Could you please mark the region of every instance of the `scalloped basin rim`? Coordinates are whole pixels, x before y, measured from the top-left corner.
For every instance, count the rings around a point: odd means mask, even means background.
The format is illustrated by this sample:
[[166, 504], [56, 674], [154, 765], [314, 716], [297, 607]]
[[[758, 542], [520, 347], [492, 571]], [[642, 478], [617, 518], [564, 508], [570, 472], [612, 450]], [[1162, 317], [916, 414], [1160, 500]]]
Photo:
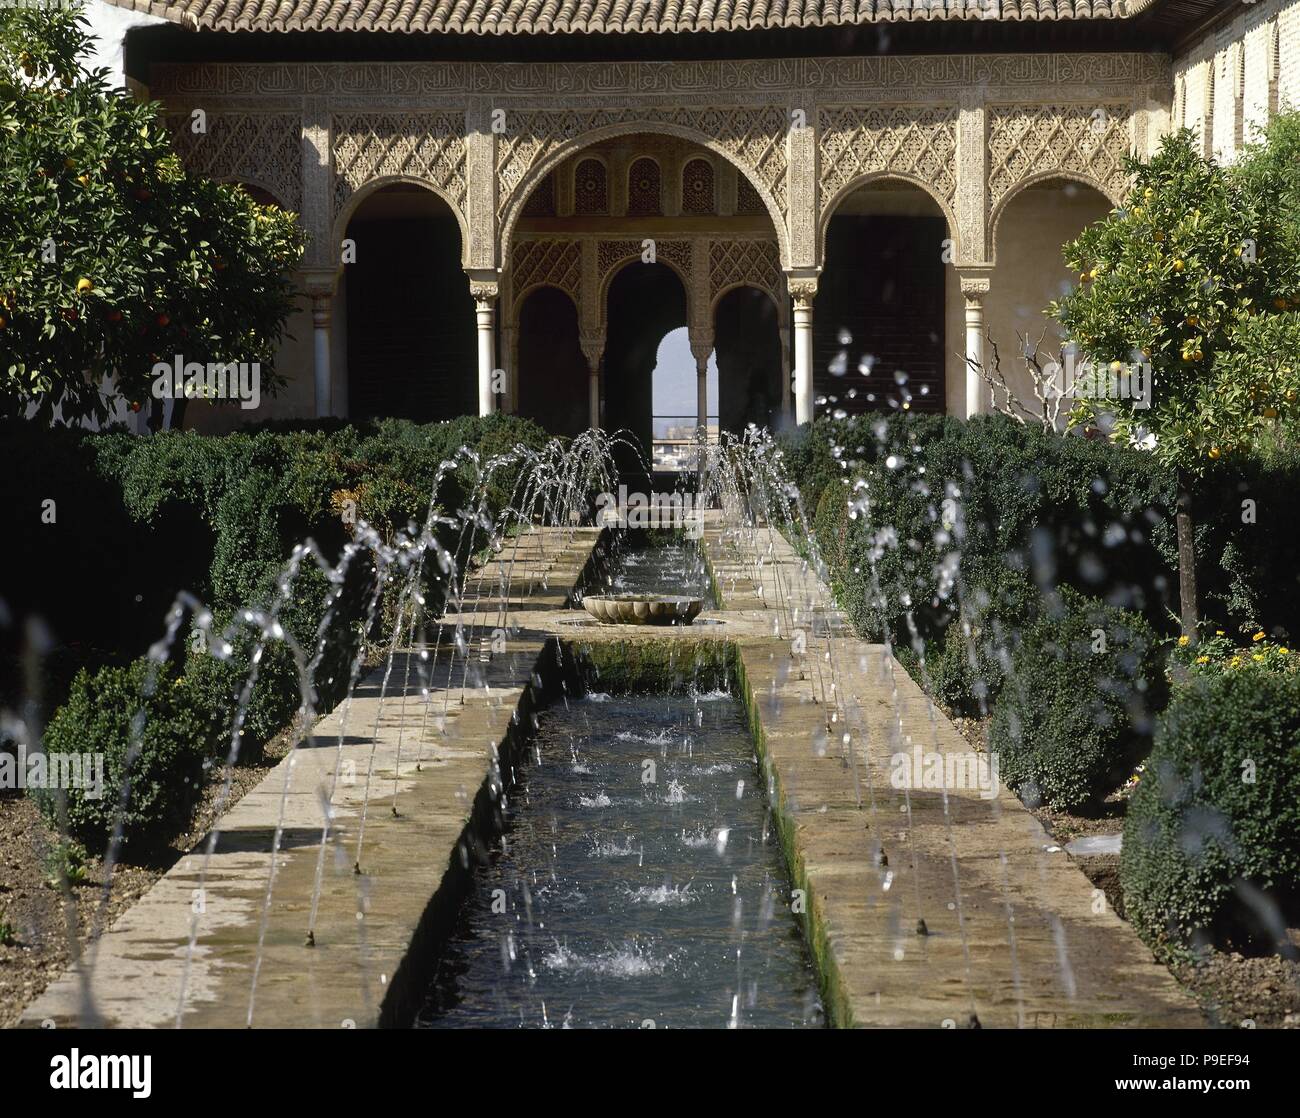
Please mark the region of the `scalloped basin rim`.
[[690, 624], [701, 611], [703, 604], [702, 599], [683, 596], [623, 597], [594, 597], [588, 596], [583, 599], [583, 607], [592, 617], [604, 623], [621, 624]]

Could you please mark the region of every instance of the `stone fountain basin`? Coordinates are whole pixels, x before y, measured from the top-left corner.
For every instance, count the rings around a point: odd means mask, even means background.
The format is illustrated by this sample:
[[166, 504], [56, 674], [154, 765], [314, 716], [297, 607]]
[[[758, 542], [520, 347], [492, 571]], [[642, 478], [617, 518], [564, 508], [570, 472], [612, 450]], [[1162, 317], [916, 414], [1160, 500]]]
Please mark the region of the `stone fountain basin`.
[[601, 622], [615, 624], [655, 625], [690, 624], [701, 611], [703, 603], [701, 599], [688, 597], [657, 596], [651, 597], [596, 597], [588, 596], [583, 598], [583, 606], [589, 614]]

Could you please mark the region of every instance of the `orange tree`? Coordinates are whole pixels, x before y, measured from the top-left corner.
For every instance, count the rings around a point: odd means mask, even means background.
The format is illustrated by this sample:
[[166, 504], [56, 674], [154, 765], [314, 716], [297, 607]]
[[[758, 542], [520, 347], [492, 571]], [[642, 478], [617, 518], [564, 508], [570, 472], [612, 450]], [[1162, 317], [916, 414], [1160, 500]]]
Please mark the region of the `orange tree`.
[[1300, 180], [1291, 164], [1300, 148], [1296, 124], [1285, 119], [1266, 142], [1250, 150], [1238, 170], [1224, 167], [1198, 154], [1190, 131], [1169, 135], [1151, 161], [1129, 160], [1133, 184], [1125, 204], [1063, 247], [1067, 264], [1079, 274], [1079, 286], [1050, 307], [1081, 354], [1099, 367], [1128, 368], [1145, 361], [1152, 377], [1149, 406], [1132, 397], [1078, 400], [1070, 423], [1099, 427], [1117, 442], [1145, 444], [1178, 474], [1177, 529], [1182, 630], [1194, 642], [1198, 619], [1192, 495], [1196, 483], [1222, 460], [1257, 450], [1296, 423], [1296, 388], [1300, 375]]
[[185, 172], [153, 107], [109, 88], [103, 71], [89, 72], [81, 62], [91, 42], [85, 18], [75, 7], [0, 7], [0, 412], [53, 417], [56, 407], [64, 420], [107, 419], [121, 398], [138, 408], [149, 398], [156, 362], [260, 362], [263, 390], [276, 389], [273, 354], [295, 300], [289, 273], [302, 255], [303, 239], [294, 215], [255, 203], [241, 187], [213, 183]]

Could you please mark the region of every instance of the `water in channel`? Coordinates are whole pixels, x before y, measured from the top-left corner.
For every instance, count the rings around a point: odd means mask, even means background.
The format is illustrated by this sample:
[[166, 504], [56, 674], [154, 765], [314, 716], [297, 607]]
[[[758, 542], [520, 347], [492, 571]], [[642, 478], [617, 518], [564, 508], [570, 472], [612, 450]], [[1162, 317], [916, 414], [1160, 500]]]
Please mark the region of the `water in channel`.
[[527, 759], [508, 788], [507, 829], [476, 876], [417, 1023], [424, 1027], [806, 1027], [823, 1023], [814, 974], [791, 904], [791, 888], [771, 824], [749, 732], [738, 703], [722, 691], [698, 695], [587, 695], [544, 711]]
[[592, 589], [591, 593], [606, 593], [618, 596], [688, 596], [703, 599], [705, 609], [716, 608], [712, 585], [698, 541], [688, 540], [680, 533], [634, 531], [618, 544], [609, 586]]

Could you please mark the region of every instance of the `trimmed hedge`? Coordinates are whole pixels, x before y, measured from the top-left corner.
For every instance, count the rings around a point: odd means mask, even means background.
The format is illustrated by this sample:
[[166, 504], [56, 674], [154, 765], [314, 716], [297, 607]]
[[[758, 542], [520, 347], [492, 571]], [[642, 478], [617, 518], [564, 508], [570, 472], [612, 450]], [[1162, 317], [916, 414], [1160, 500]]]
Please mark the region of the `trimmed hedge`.
[[[293, 545], [311, 536], [329, 559], [336, 560], [349, 536], [340, 516], [342, 499], [355, 501], [357, 515], [388, 536], [412, 520], [422, 522], [440, 463], [466, 444], [484, 460], [518, 444], [539, 449], [548, 437], [535, 423], [512, 416], [496, 415], [422, 425], [392, 419], [356, 425], [305, 424], [303, 430], [264, 429], [219, 436], [167, 431], [150, 437], [44, 428], [21, 422], [0, 423], [7, 469], [0, 473], [0, 497], [11, 514], [1, 587], [22, 589], [5, 597], [18, 622], [0, 631], [0, 695], [17, 698], [21, 625], [27, 615], [43, 619], [58, 647], [73, 648], [83, 663], [128, 662], [158, 638], [167, 609], [181, 589], [191, 591], [217, 613], [264, 601]], [[441, 508], [457, 510], [467, 502], [471, 471], [463, 465], [444, 478], [437, 496]], [[510, 494], [517, 471], [505, 470], [490, 488], [489, 507], [494, 512]], [[43, 522], [45, 500], [54, 501], [55, 523]]]
[[[74, 680], [68, 696], [45, 730], [44, 743], [46, 754], [103, 754], [104, 786], [98, 799], [86, 788], [66, 790], [67, 833], [90, 846], [105, 846], [121, 813], [124, 843], [149, 847], [160, 846], [188, 824], [199, 795], [209, 742], [207, 714], [187, 683], [164, 665], [154, 665], [156, 680], [152, 695], [144, 694], [151, 663], [143, 658], [124, 668], [107, 666], [92, 674], [83, 669]], [[58, 825], [57, 793], [43, 788], [30, 790], [45, 818]], [[132, 724], [141, 710], [145, 715], [138, 754], [128, 766]], [[124, 782], [129, 779], [129, 797], [123, 814], [122, 797]]]
[[1173, 948], [1210, 941], [1254, 940], [1277, 948], [1279, 927], [1295, 916], [1300, 889], [1300, 672], [1274, 672], [1254, 665], [1219, 674], [1199, 674], [1178, 688], [1159, 724], [1145, 776], [1132, 797], [1126, 822], [1120, 870], [1127, 917], [1155, 944]]
[[[949, 417], [862, 417], [846, 421], [822, 421], [797, 436], [785, 454], [800, 491], [822, 485], [818, 501], [852, 500], [857, 511], [835, 555], [834, 577], [846, 608], [866, 634], [879, 636], [886, 627], [897, 644], [908, 638], [907, 608], [924, 640], [938, 640], [961, 609], [961, 595], [977, 614], [985, 608], [977, 598], [1021, 600], [1024, 577], [1046, 587], [1062, 581], [1126, 607], [1161, 616], [1177, 585], [1162, 555], [1174, 548], [1172, 520], [1173, 484], [1147, 453], [1119, 450], [1095, 441], [1049, 435], [995, 415], [964, 421]], [[887, 603], [885, 616], [872, 619], [866, 606], [873, 565]], [[961, 586], [945, 586], [945, 561], [960, 553]], [[825, 463], [851, 459], [851, 468], [833, 473]], [[857, 480], [853, 486], [832, 484], [838, 476]], [[821, 506], [817, 516], [824, 524], [829, 513]]]
[[[995, 414], [964, 421], [954, 417], [892, 415], [819, 420], [782, 439], [782, 456], [813, 526], [839, 602], [864, 636], [910, 644], [910, 620], [925, 643], [935, 688], [945, 702], [963, 713], [979, 713], [997, 694], [1017, 632], [1035, 617], [1037, 592], [1064, 585], [1140, 614], [1161, 631], [1177, 606], [1177, 557], [1173, 515], [1175, 479], [1148, 453], [1114, 447], [1102, 441], [1048, 434]], [[1269, 632], [1300, 632], [1300, 565], [1283, 533], [1300, 518], [1300, 453], [1260, 462], [1226, 463], [1204, 478], [1196, 498], [1198, 573], [1206, 612], [1226, 612], [1232, 625], [1269, 623]], [[973, 671], [967, 641], [949, 633], [955, 620], [979, 635]], [[1241, 501], [1255, 500], [1256, 523], [1244, 523]], [[881, 593], [872, 594], [873, 570]]]
[[1154, 632], [1139, 615], [1107, 606], [1067, 588], [1048, 598], [1038, 619], [1024, 630], [989, 724], [988, 750], [998, 755], [1002, 780], [1032, 807], [1041, 803], [1056, 810], [1093, 811], [1122, 783], [1149, 748], [1155, 714], [1166, 699], [1162, 650]]
[[[412, 523], [422, 526], [432, 495], [440, 509], [459, 511], [473, 502], [474, 468], [463, 460], [447, 470], [433, 493], [441, 465], [464, 446], [482, 463], [519, 447], [540, 449], [549, 437], [534, 423], [507, 415], [423, 425], [389, 419], [356, 427], [321, 423], [302, 430], [260, 430], [217, 437], [175, 432], [146, 437], [3, 425], [20, 467], [0, 480], [16, 513], [15, 538], [5, 558], [22, 563], [2, 584], [21, 588], [0, 660], [2, 691], [17, 696], [22, 620], [39, 617], [54, 631], [56, 660], [104, 670], [79, 676], [53, 724], [70, 741], [79, 735], [124, 755], [128, 722], [129, 661], [162, 635], [166, 612], [179, 591], [188, 590], [212, 610], [215, 634], [224, 634], [232, 647], [226, 659], [211, 656], [195, 632], [180, 631], [167, 668], [170, 680], [182, 667], [188, 718], [178, 725], [169, 706], [149, 707], [149, 727], [158, 719], [156, 746], [149, 735], [139, 796], [133, 790], [130, 827], [153, 840], [188, 819], [190, 800], [152, 770], [152, 756], [175, 756], [177, 780], [191, 779], [190, 755], [221, 761], [228, 756], [238, 697], [252, 669], [259, 634], [239, 618], [242, 607], [267, 608], [277, 597], [277, 580], [294, 546], [311, 536], [328, 561], [336, 563], [350, 534], [342, 516], [346, 504], [387, 539]], [[307, 689], [316, 712], [328, 710], [342, 697], [365, 638], [375, 590], [373, 563], [366, 556], [353, 563], [341, 584], [331, 584], [309, 558], [303, 563], [277, 616], [314, 671]], [[298, 667], [286, 643], [270, 639], [263, 647], [240, 738], [239, 759], [255, 762], [269, 739], [289, 725], [304, 702]], [[496, 470], [487, 489], [485, 511], [493, 519], [515, 495], [522, 471], [513, 461]], [[464, 564], [482, 542], [481, 528], [466, 539], [444, 528], [441, 542]], [[447, 582], [431, 562], [424, 589], [429, 611], [440, 612]], [[77, 803], [71, 822], [90, 833], [103, 825], [102, 809]], [[40, 501], [55, 500], [55, 524], [42, 524]], [[68, 684], [50, 678], [47, 690], [61, 699]], [[381, 596], [377, 618], [392, 606]], [[105, 708], [97, 717], [92, 696]]]

